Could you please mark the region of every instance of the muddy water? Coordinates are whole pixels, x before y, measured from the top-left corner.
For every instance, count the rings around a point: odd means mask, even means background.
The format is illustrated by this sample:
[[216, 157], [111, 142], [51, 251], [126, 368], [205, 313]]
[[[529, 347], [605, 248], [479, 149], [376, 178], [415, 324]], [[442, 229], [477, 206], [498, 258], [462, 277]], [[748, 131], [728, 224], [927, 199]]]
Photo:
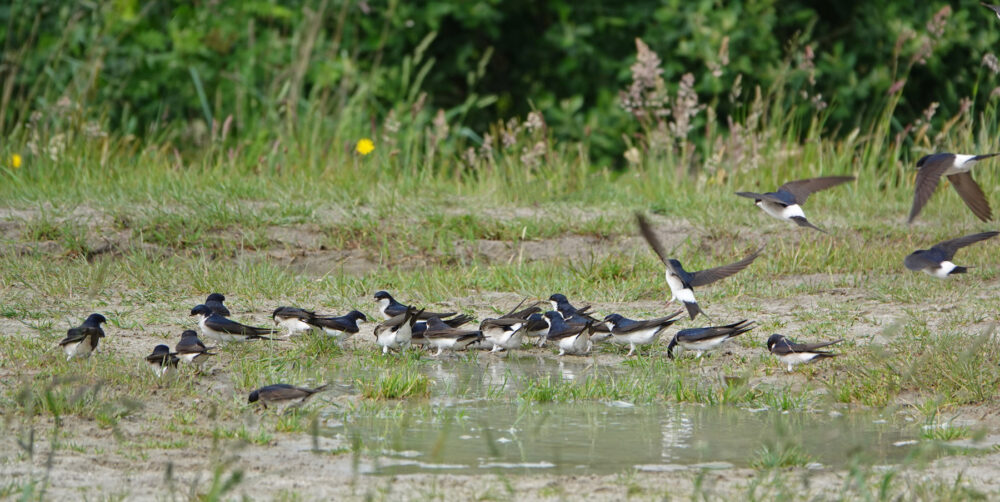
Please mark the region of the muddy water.
[[580, 378], [595, 370], [588, 359], [519, 358], [508, 360], [492, 360], [486, 364], [458, 360], [434, 362], [423, 369], [435, 382], [434, 399], [418, 403], [404, 403], [389, 413], [357, 411], [328, 422], [324, 434], [361, 447], [374, 461], [367, 470], [378, 475], [426, 472], [480, 473], [489, 472], [543, 472], [557, 474], [609, 474], [633, 469], [659, 471], [687, 469], [742, 467], [752, 465], [765, 447], [775, 451], [796, 447], [813, 467], [844, 467], [854, 461], [869, 464], [897, 464], [912, 454], [920, 428], [891, 416], [883, 417], [872, 413], [794, 412], [680, 404], [635, 405], [625, 402], [533, 403], [502, 397], [517, 391], [526, 377]]

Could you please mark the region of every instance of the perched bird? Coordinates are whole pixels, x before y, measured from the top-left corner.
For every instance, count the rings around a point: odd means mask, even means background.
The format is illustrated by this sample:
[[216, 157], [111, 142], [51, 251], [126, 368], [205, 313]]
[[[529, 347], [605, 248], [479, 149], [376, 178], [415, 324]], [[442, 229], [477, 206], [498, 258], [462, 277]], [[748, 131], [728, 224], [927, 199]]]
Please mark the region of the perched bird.
[[466, 348], [470, 345], [483, 339], [483, 335], [481, 331], [477, 330], [464, 330], [453, 327], [434, 316], [426, 321], [426, 326], [423, 335], [429, 345], [437, 349], [437, 352], [433, 356], [439, 356], [445, 349], [453, 351], [461, 350]]
[[527, 319], [524, 328], [526, 336], [539, 339], [537, 343], [539, 347], [544, 346], [549, 329], [549, 323], [547, 319], [543, 314], [537, 313], [532, 313]]
[[364, 313], [356, 310], [353, 310], [343, 316], [333, 317], [317, 316], [313, 318], [310, 324], [319, 328], [326, 334], [339, 340], [359, 332], [358, 321], [369, 321]]
[[933, 194], [942, 175], [947, 176], [952, 185], [971, 211], [982, 221], [991, 221], [992, 217], [990, 206], [982, 190], [972, 177], [970, 171], [974, 164], [980, 160], [1000, 155], [1000, 153], [993, 153], [981, 155], [972, 155], [945, 153], [937, 153], [922, 157], [917, 162], [918, 171], [916, 177], [915, 193], [912, 208], [907, 222], [911, 224]]
[[988, 3], [981, 2], [981, 5], [989, 9], [994, 12], [997, 16], [999, 20], [1000, 18], [1000, 6], [996, 5], [986, 4]]
[[[374, 298], [378, 302], [380, 312], [386, 320], [404, 314], [407, 310], [409, 306], [401, 304], [397, 301], [386, 291], [379, 291], [375, 293]], [[455, 315], [455, 312], [445, 313], [426, 312], [422, 310], [419, 318], [425, 320], [435, 316], [441, 319], [447, 318]]]
[[383, 354], [387, 353], [391, 350], [401, 350], [409, 346], [411, 342], [412, 332], [413, 327], [423, 310], [418, 310], [414, 307], [407, 307], [404, 313], [393, 317], [376, 326], [374, 333], [377, 345], [381, 346]]
[[681, 314], [684, 310], [679, 310], [667, 316], [648, 320], [634, 320], [626, 318], [619, 314], [611, 314], [605, 317], [603, 321], [610, 332], [615, 342], [622, 344], [627, 344], [631, 347], [627, 357], [633, 356], [638, 346], [654, 343], [668, 327], [678, 321], [677, 316]]
[[679, 261], [668, 257], [665, 249], [660, 242], [649, 223], [643, 215], [637, 213], [636, 217], [642, 234], [647, 241], [666, 266], [666, 280], [672, 292], [671, 301], [678, 300], [683, 302], [692, 320], [700, 313], [705, 314], [697, 303], [692, 288], [709, 284], [730, 276], [742, 270], [751, 264], [760, 254], [763, 248], [758, 249], [741, 260], [727, 265], [699, 271], [691, 272], [685, 271]]
[[77, 357], [82, 357], [86, 358], [90, 356], [93, 350], [97, 348], [100, 338], [104, 338], [105, 334], [100, 325], [108, 321], [103, 315], [94, 313], [90, 315], [80, 326], [69, 329], [65, 338], [58, 343], [64, 350], [67, 356], [67, 360]]
[[793, 366], [812, 361], [816, 359], [835, 357], [837, 354], [831, 352], [818, 350], [819, 349], [841, 342], [842, 339], [823, 343], [801, 344], [790, 341], [789, 339], [779, 334], [772, 334], [767, 341], [768, 350], [778, 358], [781, 363], [785, 364], [789, 373], [793, 370]]
[[[417, 320], [413, 325], [411, 337], [411, 344], [423, 346], [428, 344], [427, 340], [424, 335], [427, 328], [427, 321], [421, 321]], [[446, 325], [452, 328], [457, 328], [471, 321], [473, 318], [464, 314], [462, 314], [452, 318], [442, 321]]]
[[597, 342], [601, 342], [611, 338], [612, 334], [610, 329], [606, 323], [592, 316], [589, 312], [590, 305], [576, 310], [576, 312], [568, 316], [560, 312], [563, 316], [566, 323], [572, 325], [582, 325], [591, 324], [590, 332], [592, 341]]
[[181, 339], [175, 346], [175, 352], [180, 361], [197, 366], [200, 366], [210, 357], [217, 354], [209, 351], [215, 347], [206, 347], [194, 330], [186, 330], [181, 334]]
[[560, 313], [563, 317], [565, 319], [577, 313], [578, 311], [587, 309], [589, 307], [584, 307], [582, 310], [575, 307], [570, 303], [565, 295], [557, 293], [550, 296], [549, 300], [552, 306], [552, 310]]
[[974, 243], [988, 239], [1000, 234], [1000, 232], [992, 231], [968, 235], [958, 238], [941, 242], [933, 246], [928, 250], [919, 250], [912, 253], [904, 259], [905, 268], [915, 271], [922, 271], [929, 275], [943, 279], [952, 274], [967, 273], [967, 267], [956, 265], [950, 261], [958, 250]]
[[590, 323], [583, 325], [571, 325], [566, 323], [559, 312], [555, 311], [548, 311], [544, 315], [549, 322], [549, 330], [545, 338], [558, 344], [560, 351], [558, 355], [562, 356], [566, 354], [575, 355], [586, 355], [592, 348], [593, 344], [590, 338], [590, 328], [594, 324]]
[[145, 361], [151, 369], [158, 377], [162, 377], [166, 373], [171, 370], [176, 370], [179, 360], [178, 356], [171, 352], [167, 345], [160, 344], [155, 347], [150, 355], [145, 357]]
[[252, 403], [260, 401], [265, 409], [270, 405], [284, 406], [295, 403], [295, 404], [302, 403], [314, 394], [323, 390], [329, 385], [322, 385], [316, 388], [312, 389], [284, 384], [273, 384], [255, 390], [251, 392], [248, 399], [248, 403]]
[[528, 321], [524, 319], [506, 318], [501, 318], [497, 319], [486, 319], [480, 323], [480, 329], [485, 339], [489, 341], [492, 346], [492, 351], [495, 352], [506, 350], [511, 350], [520, 348], [523, 342], [526, 331], [525, 327]]
[[225, 301], [225, 296], [219, 293], [212, 293], [208, 295], [204, 305], [214, 312], [224, 317], [230, 317], [230, 310], [222, 303]]
[[199, 316], [199, 325], [204, 336], [222, 342], [247, 341], [259, 339], [270, 339], [263, 335], [273, 333], [272, 329], [255, 327], [244, 325], [221, 316], [204, 305], [199, 305], [191, 310], [190, 316]]
[[310, 331], [314, 326], [315, 312], [295, 307], [286, 306], [282, 306], [275, 309], [272, 313], [272, 319], [275, 325], [282, 327], [288, 330], [288, 337], [298, 333]]
[[800, 226], [808, 227], [825, 233], [822, 229], [818, 228], [807, 220], [801, 207], [812, 193], [839, 185], [854, 180], [855, 176], [833, 176], [791, 181], [780, 186], [776, 192], [761, 193], [749, 192], [736, 192], [737, 195], [754, 199], [756, 205], [766, 213], [778, 219], [789, 220]]
[[684, 329], [677, 332], [668, 345], [667, 352], [669, 358], [674, 358], [674, 348], [679, 348], [678, 353], [683, 350], [691, 350], [696, 352], [696, 358], [700, 358], [705, 353], [722, 347], [727, 341], [748, 331], [755, 327], [753, 321], [742, 320], [738, 322], [722, 326]]

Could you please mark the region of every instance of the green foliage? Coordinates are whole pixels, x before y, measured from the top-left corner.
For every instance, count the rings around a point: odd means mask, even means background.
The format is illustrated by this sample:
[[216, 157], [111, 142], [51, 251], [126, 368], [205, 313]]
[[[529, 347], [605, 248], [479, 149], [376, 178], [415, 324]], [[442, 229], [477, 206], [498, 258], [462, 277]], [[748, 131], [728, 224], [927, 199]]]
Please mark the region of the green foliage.
[[[295, 145], [322, 143], [329, 151], [350, 151], [353, 140], [365, 133], [389, 147], [401, 164], [432, 168], [426, 153], [443, 153], [454, 160], [468, 146], [481, 148], [500, 122], [538, 110], [544, 117], [542, 136], [576, 144], [601, 166], [622, 165], [627, 143], [642, 127], [621, 106], [619, 92], [628, 87], [637, 37], [659, 55], [667, 95], [689, 84], [706, 110], [692, 118], [692, 127], [709, 132], [763, 112], [799, 136], [814, 127], [843, 137], [880, 121], [887, 106], [893, 119], [890, 133], [918, 131], [935, 102], [938, 126], [959, 113], [983, 109], [997, 80], [984, 63], [1000, 38], [995, 15], [972, 3], [959, 8], [901, 1], [838, 3], [827, 7], [804, 1], [747, 0], [732, 2], [662, 0], [654, 3], [546, 2], [352, 2], [341, 0], [214, 2], [94, 2], [15, 0], [0, 7], [0, 33], [6, 88], [0, 103], [0, 133], [29, 130], [38, 151], [67, 142], [67, 125], [76, 124], [74, 133], [100, 139], [109, 132], [167, 139], [181, 151], [222, 141], [235, 154], [285, 153], [270, 167], [316, 163], [295, 158]], [[777, 108], [752, 110], [758, 86]], [[713, 137], [694, 139], [703, 160], [711, 158]], [[232, 138], [267, 145], [263, 151], [247, 151]], [[452, 134], [424, 134], [444, 120]]]

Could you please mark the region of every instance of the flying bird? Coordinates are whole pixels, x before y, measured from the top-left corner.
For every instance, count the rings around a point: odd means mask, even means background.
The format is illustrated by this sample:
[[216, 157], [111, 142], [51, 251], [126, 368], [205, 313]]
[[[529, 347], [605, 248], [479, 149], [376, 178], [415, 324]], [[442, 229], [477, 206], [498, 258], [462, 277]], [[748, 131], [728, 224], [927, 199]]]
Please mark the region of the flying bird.
[[291, 404], [294, 402], [301, 403], [305, 401], [314, 394], [326, 389], [327, 385], [322, 385], [314, 389], [293, 386], [288, 384], [273, 384], [255, 390], [251, 392], [248, 399], [248, 403], [252, 403], [260, 401], [265, 409], [270, 405], [276, 405], [281, 406]]
[[981, 221], [992, 221], [991, 208], [982, 190], [972, 177], [970, 171], [977, 161], [1000, 155], [1000, 153], [994, 153], [979, 155], [974, 155], [943, 153], [937, 153], [922, 157], [917, 162], [918, 171], [916, 177], [915, 193], [908, 223], [912, 223], [933, 194], [942, 176], [947, 176], [952, 185], [968, 207]]
[[735, 192], [740, 196], [754, 199], [756, 205], [766, 213], [776, 218], [792, 221], [798, 225], [811, 228], [826, 233], [821, 229], [817, 227], [807, 220], [801, 207], [812, 193], [830, 188], [854, 180], [855, 176], [833, 176], [791, 181], [780, 186], [776, 192], [761, 193], [749, 192]]
[[967, 273], [967, 267], [954, 265], [951, 261], [958, 250], [975, 243], [994, 237], [1000, 233], [995, 231], [986, 232], [968, 235], [936, 244], [928, 250], [919, 250], [912, 253], [904, 259], [905, 268], [915, 271], [922, 271], [929, 275], [939, 278], [945, 278], [952, 274]]
[[643, 215], [637, 213], [636, 217], [642, 234], [647, 241], [666, 266], [666, 280], [672, 292], [672, 297], [670, 301], [679, 300], [683, 302], [692, 320], [700, 313], [704, 314], [693, 295], [693, 288], [709, 284], [733, 275], [750, 265], [760, 254], [763, 248], [758, 249], [741, 260], [727, 265], [699, 271], [689, 272], [684, 269], [679, 261], [668, 257], [666, 250], [662, 245], [649, 223]]
[[996, 5], [986, 4], [988, 3], [981, 2], [981, 5], [989, 9], [994, 12], [995, 16], [996, 14], [999, 20], [1000, 18], [1000, 6]]
[[680, 351], [689, 350], [696, 352], [696, 358], [700, 358], [704, 353], [721, 348], [729, 340], [754, 328], [754, 321], [743, 320], [729, 325], [711, 327], [691, 328], [678, 331], [672, 339], [667, 349], [668, 358], [674, 359], [674, 349], [678, 348], [678, 356]]
[[106, 336], [100, 325], [108, 321], [103, 315], [94, 313], [90, 315], [86, 319], [80, 326], [69, 329], [65, 338], [59, 342], [67, 356], [67, 360], [77, 357], [88, 358], [97, 347], [100, 339]]
[[634, 320], [626, 318], [619, 314], [610, 314], [603, 319], [615, 342], [630, 345], [630, 350], [626, 357], [632, 356], [639, 346], [651, 344], [655, 342], [669, 326], [678, 321], [677, 316], [681, 314], [683, 310], [679, 310], [667, 316], [648, 320]]
[[831, 358], [838, 355], [829, 351], [817, 350], [825, 347], [833, 345], [842, 341], [842, 339], [829, 342], [815, 343], [796, 343], [779, 334], [772, 334], [767, 341], [768, 350], [777, 357], [782, 364], [785, 364], [788, 372], [793, 371], [793, 366], [825, 358]]
[[[379, 291], [374, 294], [374, 299], [378, 302], [380, 312], [386, 320], [406, 313], [408, 306], [400, 303], [393, 298], [387, 291]], [[427, 312], [422, 310], [419, 319], [425, 320], [433, 317], [437, 317], [443, 319], [456, 315], [456, 312], [443, 313]]]

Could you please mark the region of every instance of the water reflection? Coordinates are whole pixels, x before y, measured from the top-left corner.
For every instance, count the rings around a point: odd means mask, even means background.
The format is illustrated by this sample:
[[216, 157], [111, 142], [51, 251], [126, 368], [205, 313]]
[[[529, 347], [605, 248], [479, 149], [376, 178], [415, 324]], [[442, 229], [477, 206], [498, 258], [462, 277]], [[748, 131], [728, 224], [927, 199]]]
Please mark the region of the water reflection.
[[[853, 460], [882, 464], [898, 463], [908, 455], [920, 431], [901, 421], [864, 412], [841, 414], [748, 410], [730, 406], [713, 407], [672, 403], [634, 406], [621, 402], [588, 402], [565, 404], [512, 403], [510, 397], [536, 379], [571, 381], [586, 378], [598, 370], [590, 358], [554, 359], [529, 356], [502, 358], [483, 357], [428, 363], [423, 370], [436, 382], [433, 400], [402, 404], [395, 414], [356, 411], [328, 421], [324, 434], [343, 440], [347, 445], [360, 443], [367, 456], [376, 458], [372, 473], [389, 474], [448, 471], [470, 473], [544, 470], [549, 473], [600, 474], [619, 472], [626, 469], [667, 470], [700, 466], [748, 466], [763, 447], [780, 448], [796, 445], [813, 463], [842, 468]], [[482, 399], [497, 389], [503, 389], [502, 399]], [[601, 375], [622, 369], [600, 367]]]

